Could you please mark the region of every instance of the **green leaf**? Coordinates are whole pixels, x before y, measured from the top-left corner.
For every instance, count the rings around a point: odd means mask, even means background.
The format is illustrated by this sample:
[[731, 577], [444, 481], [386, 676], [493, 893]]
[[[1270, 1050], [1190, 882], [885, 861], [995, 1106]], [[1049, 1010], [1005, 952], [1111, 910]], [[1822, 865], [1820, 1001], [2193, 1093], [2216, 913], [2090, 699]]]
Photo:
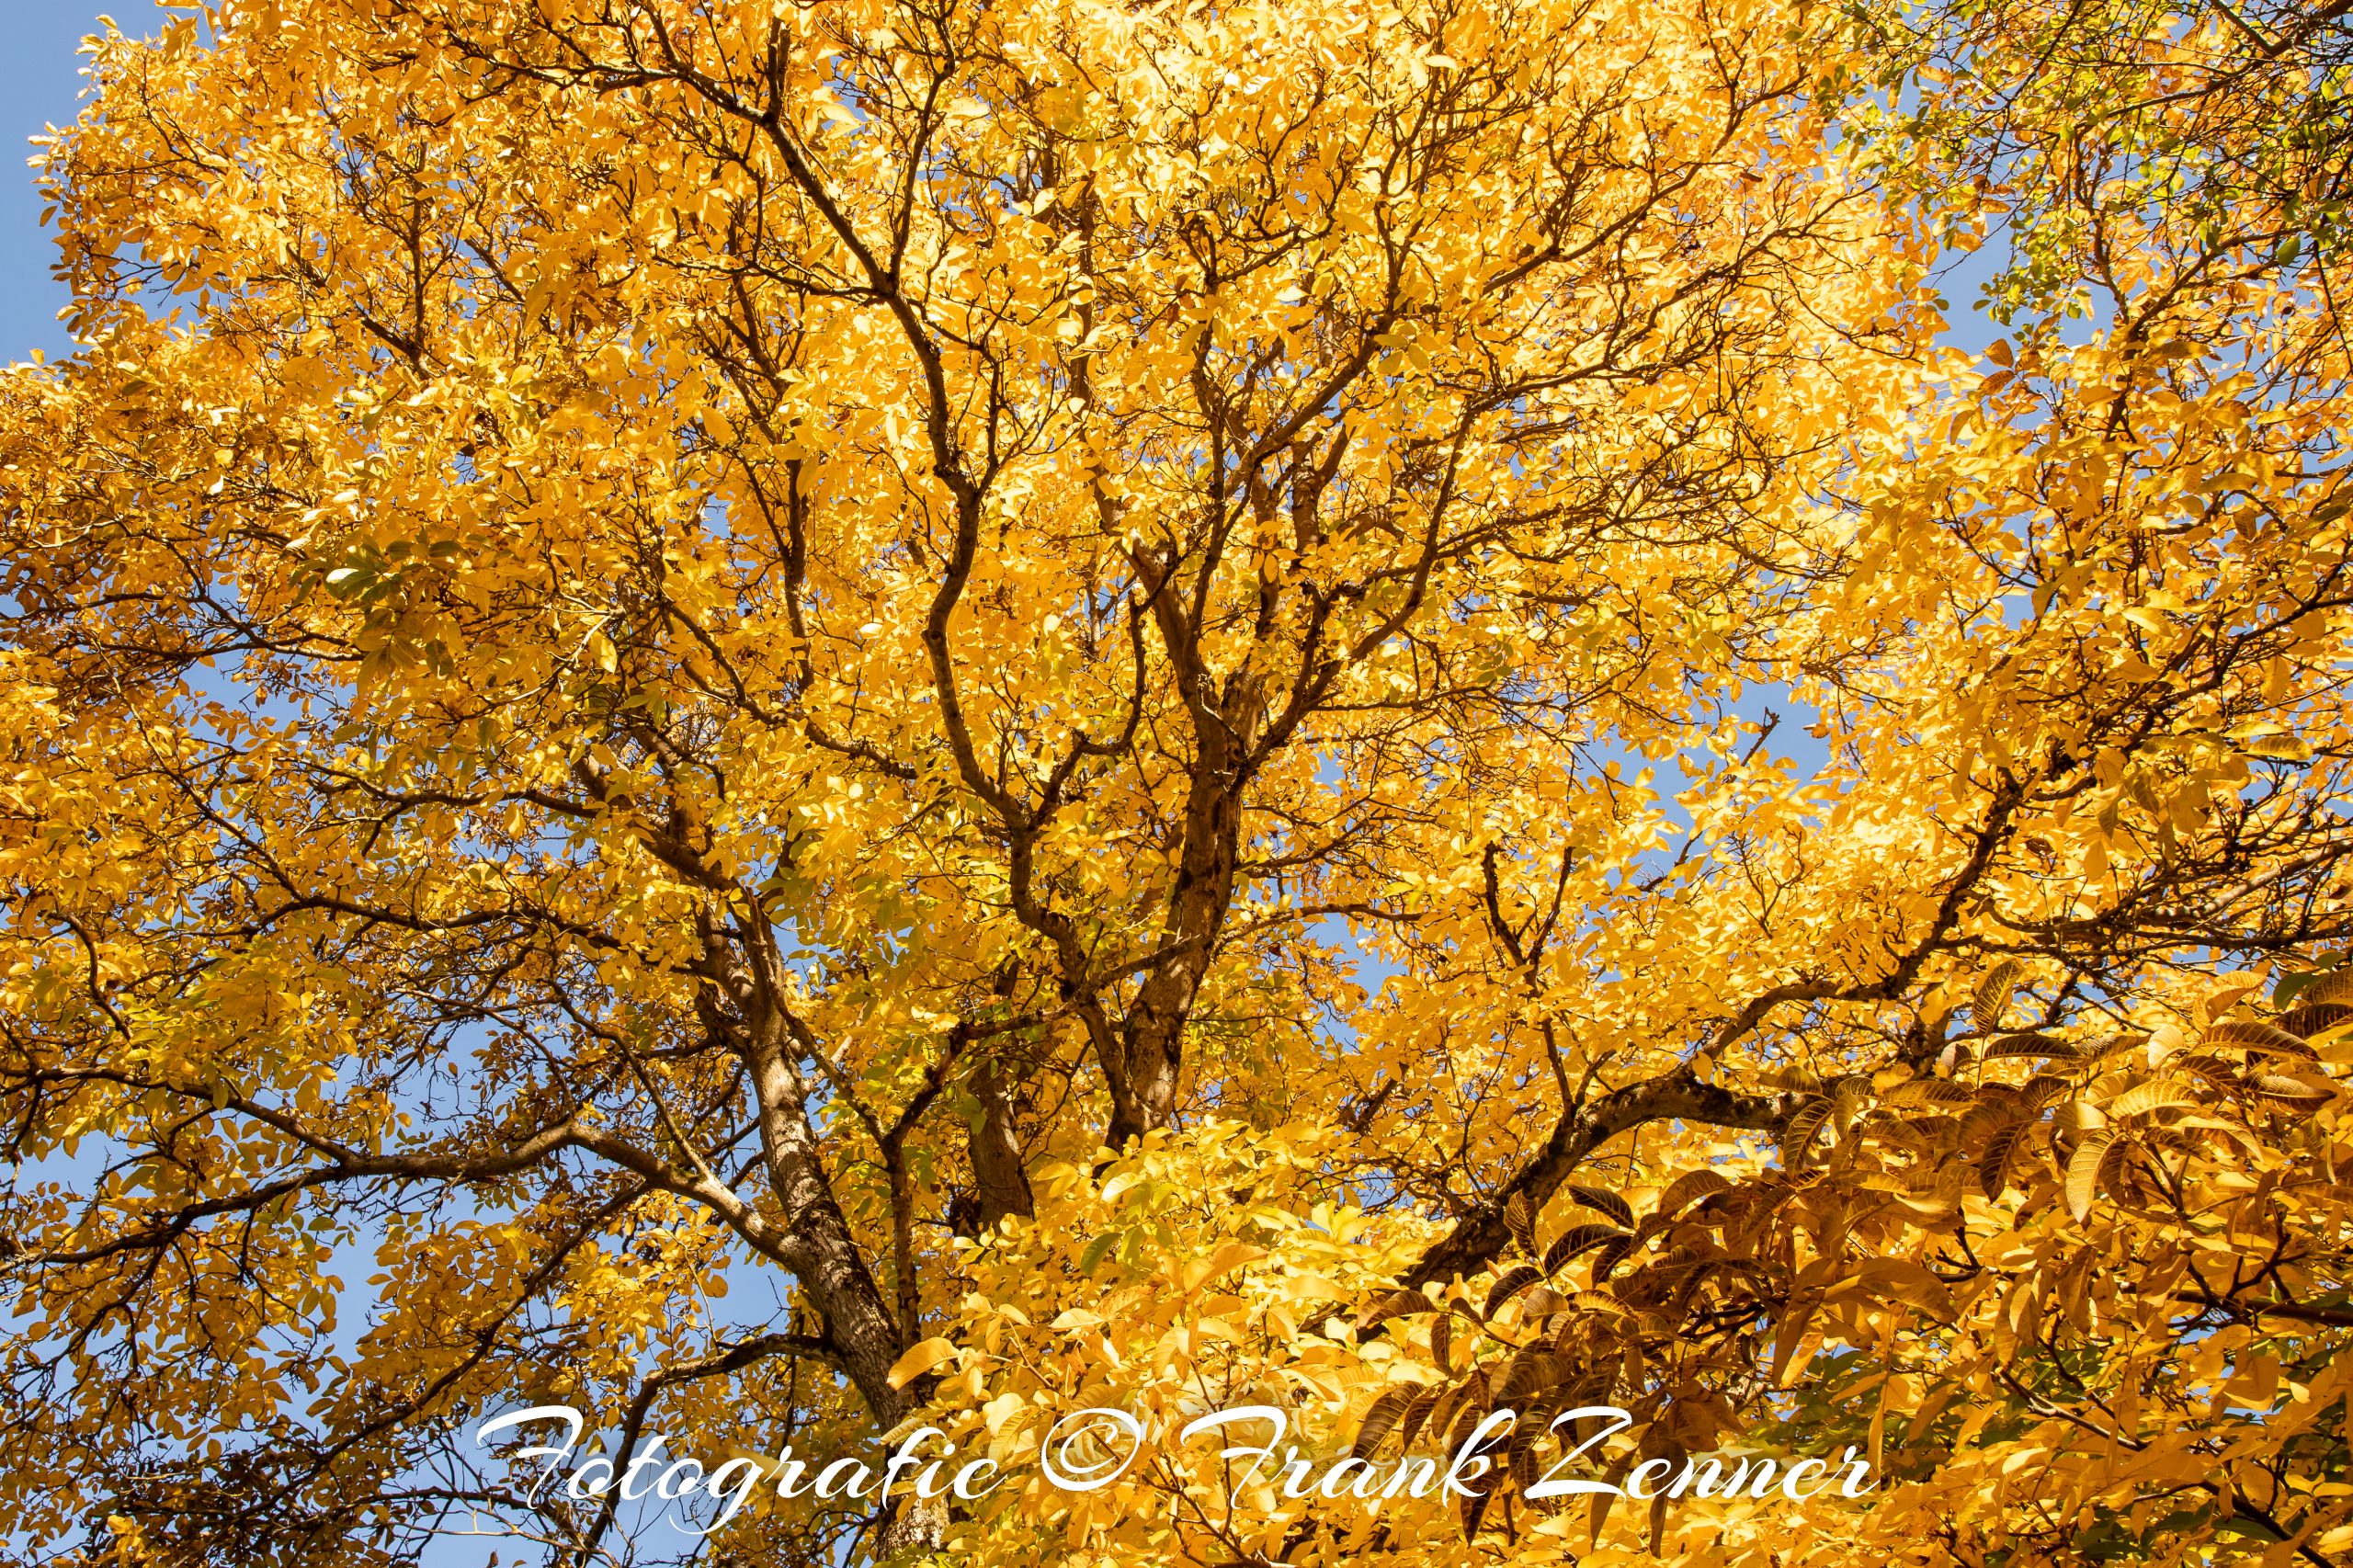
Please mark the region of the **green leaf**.
[[1092, 1239], [1080, 1256], [1079, 1266], [1081, 1273], [1090, 1277], [1104, 1259], [1118, 1244], [1120, 1233], [1108, 1230]]

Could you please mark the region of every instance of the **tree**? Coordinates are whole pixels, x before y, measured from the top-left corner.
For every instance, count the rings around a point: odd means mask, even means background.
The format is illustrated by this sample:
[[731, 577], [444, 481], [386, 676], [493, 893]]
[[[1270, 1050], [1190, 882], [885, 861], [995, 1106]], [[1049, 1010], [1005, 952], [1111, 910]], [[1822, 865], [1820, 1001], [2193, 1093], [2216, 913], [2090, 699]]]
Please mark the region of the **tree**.
[[[1227, 1504], [1214, 1449], [1160, 1448], [1114, 1489], [1073, 1495], [1024, 1475], [982, 1503], [767, 1499], [701, 1549], [748, 1564], [944, 1549], [999, 1561], [1451, 1562], [1654, 1548], [1725, 1561], [2211, 1552], [2250, 1536], [2333, 1562], [2337, 1239], [2346, 871], [2341, 347], [2319, 306], [2283, 329], [2241, 279], [2200, 273], [2140, 336], [2028, 337], [1991, 379], [1935, 348], [1934, 244], [1983, 193], [1838, 95], [1886, 66], [1894, 35], [1773, 5], [1160, 7], [278, 0], [100, 43], [91, 108], [47, 154], [81, 353], [6, 381], [7, 915], [0, 1086], [20, 1176], [0, 1222], [14, 1299], [0, 1469], [28, 1537], [132, 1562], [394, 1562], [468, 1510], [582, 1563], [633, 1551], [613, 1503], [467, 1467], [473, 1422], [517, 1405], [573, 1403], [634, 1453], [658, 1430], [709, 1452], [843, 1451], [928, 1423], [1011, 1465], [1070, 1410], [1281, 1402], [1310, 1454], [1459, 1447], [1496, 1406], [1529, 1413], [1491, 1496]], [[1553, 1513], [1526, 1494], [1562, 1446], [1532, 1417], [1599, 1403], [1639, 1423], [1601, 1450], [1617, 1473], [1756, 1437], [1786, 1456], [1864, 1449], [1891, 1487], [1790, 1512], [1716, 1498]]]

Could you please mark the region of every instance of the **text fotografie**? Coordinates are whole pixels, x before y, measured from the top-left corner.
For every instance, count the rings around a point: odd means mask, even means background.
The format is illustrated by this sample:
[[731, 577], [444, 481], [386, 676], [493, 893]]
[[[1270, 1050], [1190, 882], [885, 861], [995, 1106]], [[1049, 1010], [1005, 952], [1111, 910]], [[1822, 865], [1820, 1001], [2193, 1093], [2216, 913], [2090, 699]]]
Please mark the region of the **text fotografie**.
[[[534, 1506], [547, 1483], [569, 1471], [562, 1491], [577, 1501], [601, 1501], [616, 1488], [622, 1502], [692, 1503], [706, 1497], [720, 1506], [709, 1524], [671, 1523], [688, 1533], [708, 1534], [723, 1527], [771, 1483], [776, 1496], [884, 1501], [905, 1491], [925, 1501], [948, 1495], [971, 1504], [996, 1490], [1006, 1479], [995, 1460], [957, 1460], [941, 1429], [926, 1426], [911, 1433], [875, 1468], [852, 1456], [820, 1461], [796, 1457], [790, 1446], [773, 1461], [736, 1456], [709, 1469], [691, 1458], [664, 1458], [671, 1439], [658, 1433], [623, 1464], [599, 1451], [568, 1463], [586, 1427], [585, 1417], [569, 1406], [543, 1404], [481, 1422], [475, 1440], [547, 1422], [563, 1426], [563, 1441], [514, 1449], [511, 1459], [548, 1458], [551, 1462], [526, 1494]], [[1351, 1456], [1318, 1462], [1287, 1443], [1289, 1415], [1273, 1405], [1247, 1404], [1213, 1411], [1188, 1422], [1176, 1435], [1180, 1444], [1231, 1427], [1263, 1423], [1273, 1434], [1261, 1445], [1229, 1442], [1218, 1457], [1250, 1464], [1229, 1489], [1229, 1506], [1265, 1483], [1285, 1500], [1380, 1503], [1400, 1497], [1469, 1496], [1497, 1462], [1491, 1453], [1517, 1426], [1517, 1413], [1504, 1408], [1491, 1412], [1451, 1454], [1375, 1462]], [[1649, 1501], [1659, 1496], [1806, 1500], [1835, 1485], [1850, 1500], [1871, 1489], [1868, 1464], [1850, 1445], [1840, 1460], [1708, 1456], [1643, 1460], [1616, 1482], [1572, 1473], [1589, 1450], [1633, 1426], [1631, 1414], [1620, 1406], [1580, 1406], [1552, 1417], [1551, 1430], [1588, 1419], [1604, 1425], [1570, 1449], [1523, 1494], [1532, 1499], [1599, 1494]], [[1146, 1448], [1143, 1422], [1122, 1409], [1094, 1407], [1066, 1414], [1048, 1431], [1036, 1458], [1044, 1481], [1063, 1492], [1092, 1492], [1124, 1475]], [[925, 1452], [937, 1441], [946, 1451]]]

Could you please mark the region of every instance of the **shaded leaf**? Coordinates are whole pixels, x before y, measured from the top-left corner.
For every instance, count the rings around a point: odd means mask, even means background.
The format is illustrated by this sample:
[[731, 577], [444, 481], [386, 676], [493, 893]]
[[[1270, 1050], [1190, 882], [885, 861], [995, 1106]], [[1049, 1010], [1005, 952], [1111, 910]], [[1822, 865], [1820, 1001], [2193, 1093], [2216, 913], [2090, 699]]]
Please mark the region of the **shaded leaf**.
[[1568, 1263], [1585, 1252], [1620, 1239], [1631, 1240], [1624, 1232], [1613, 1226], [1599, 1224], [1586, 1224], [1574, 1227], [1563, 1233], [1547, 1251], [1542, 1266], [1547, 1274], [1556, 1273]]
[[1492, 1320], [1499, 1309], [1515, 1296], [1544, 1278], [1543, 1271], [1535, 1265], [1523, 1264], [1511, 1267], [1497, 1279], [1485, 1302], [1481, 1316]]
[[1653, 1211], [1654, 1215], [1671, 1218], [1699, 1199], [1727, 1190], [1733, 1185], [1722, 1174], [1713, 1169], [1702, 1167], [1686, 1173], [1671, 1183], [1662, 1194]]
[[1514, 1193], [1505, 1206], [1504, 1217], [1508, 1230], [1524, 1253], [1533, 1256], [1537, 1251], [1534, 1228], [1534, 1210], [1525, 1191]]
[[2151, 1037], [2143, 1031], [2128, 1031], [2076, 1042], [2075, 1058], [2082, 1062], [2096, 1062], [2125, 1051], [2142, 1049], [2146, 1046]]
[[2101, 1108], [2109, 1117], [2117, 1118], [2143, 1115], [2162, 1108], [2192, 1106], [2200, 1102], [2188, 1085], [2178, 1078], [2160, 1077], [2134, 1086], [2109, 1101]]
[[2034, 1116], [2074, 1093], [2074, 1085], [2065, 1077], [2038, 1073], [2022, 1087], [2021, 1097], [2022, 1108], [2027, 1115]]
[[1882, 1297], [1920, 1308], [1941, 1321], [1950, 1321], [1955, 1314], [1950, 1290], [1922, 1265], [1909, 1258], [1881, 1257], [1865, 1260], [1860, 1273], [1865, 1286]]
[[1590, 1187], [1572, 1185], [1567, 1189], [1569, 1196], [1578, 1204], [1607, 1215], [1622, 1228], [1631, 1231], [1636, 1222], [1631, 1208], [1623, 1198], [1613, 1192]]
[[1488, 1490], [1472, 1489], [1465, 1491], [1460, 1497], [1458, 1504], [1461, 1531], [1466, 1540], [1474, 1538], [1479, 1532], [1491, 1494]]
[[1774, 1387], [1786, 1387], [1792, 1366], [1791, 1358], [1823, 1300], [1823, 1292], [1813, 1289], [1794, 1297], [1784, 1305], [1776, 1324], [1771, 1362], [1771, 1380]]
[[2104, 1128], [2086, 1133], [2068, 1160], [2065, 1182], [2065, 1197], [2070, 1212], [2079, 1222], [2086, 1217], [2098, 1190], [2101, 1164], [2118, 1135], [2115, 1130]]
[[2049, 1057], [2072, 1058], [2077, 1053], [2074, 1044], [2058, 1037], [2040, 1032], [2024, 1032], [2003, 1035], [1989, 1044], [1982, 1054], [1986, 1061], [2024, 1057]]
[[1401, 1452], [1410, 1449], [1416, 1437], [1447, 1398], [1449, 1391], [1441, 1385], [1421, 1390], [1413, 1396], [1397, 1426], [1398, 1441]]
[[2283, 1108], [2302, 1112], [2314, 1110], [2333, 1097], [2333, 1089], [2305, 1079], [2275, 1073], [2256, 1073], [2247, 1078], [2247, 1087], [2259, 1096]]
[[1990, 1033], [2000, 1028], [2003, 1016], [2010, 1003], [2023, 967], [2015, 960], [2004, 959], [1995, 964], [1981, 980], [1971, 999], [1972, 1028], [1980, 1033]]
[[2353, 1021], [2353, 1003], [2341, 1002], [2304, 1003], [2282, 1015], [2277, 1025], [2285, 1031], [2307, 1040]]
[[1398, 1385], [1381, 1393], [1368, 1409], [1349, 1450], [1351, 1457], [1369, 1460], [1378, 1451], [1392, 1430], [1421, 1394], [1421, 1389], [1409, 1385]]
[[2011, 1161], [2022, 1137], [2033, 1124], [2019, 1120], [1996, 1130], [1990, 1138], [1977, 1165], [1981, 1189], [1989, 1200], [1997, 1199], [2007, 1187]]
[[2241, 1078], [2239, 1068], [2234, 1063], [2222, 1058], [2204, 1053], [2187, 1053], [2171, 1059], [2171, 1062], [2213, 1084], [2234, 1089], [2240, 1087]]
[[1965, 1085], [1940, 1079], [1927, 1078], [1912, 1080], [1895, 1086], [1879, 1096], [1881, 1104], [1892, 1107], [1922, 1106], [1959, 1106], [1972, 1104], [1975, 1098], [1975, 1093]]
[[1389, 1293], [1363, 1312], [1358, 1320], [1358, 1332], [1363, 1333], [1394, 1317], [1436, 1310], [1434, 1304], [1420, 1290], [1398, 1290]]
[[1629, 1236], [1605, 1244], [1596, 1256], [1592, 1267], [1592, 1278], [1597, 1284], [1607, 1279], [1617, 1266], [1636, 1245], [1634, 1238]]
[[2305, 1040], [2273, 1025], [2256, 1021], [2234, 1020], [2212, 1026], [2204, 1037], [2210, 1045], [2232, 1046], [2269, 1054], [2308, 1060], [2315, 1059], [2315, 1050]]
[[1807, 1151], [1816, 1134], [1833, 1111], [1833, 1101], [1825, 1096], [1815, 1096], [1806, 1100], [1790, 1113], [1781, 1137], [1783, 1158], [1791, 1166], [1802, 1165]]

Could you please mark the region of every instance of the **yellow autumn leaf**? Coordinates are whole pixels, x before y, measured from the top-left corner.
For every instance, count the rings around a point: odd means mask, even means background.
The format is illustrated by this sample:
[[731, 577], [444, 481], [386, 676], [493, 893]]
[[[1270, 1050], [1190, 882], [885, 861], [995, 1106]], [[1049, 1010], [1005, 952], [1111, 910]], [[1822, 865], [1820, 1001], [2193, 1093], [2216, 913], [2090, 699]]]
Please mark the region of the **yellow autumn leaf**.
[[958, 1348], [947, 1338], [934, 1337], [917, 1343], [892, 1363], [887, 1374], [891, 1387], [902, 1388], [956, 1357]]

